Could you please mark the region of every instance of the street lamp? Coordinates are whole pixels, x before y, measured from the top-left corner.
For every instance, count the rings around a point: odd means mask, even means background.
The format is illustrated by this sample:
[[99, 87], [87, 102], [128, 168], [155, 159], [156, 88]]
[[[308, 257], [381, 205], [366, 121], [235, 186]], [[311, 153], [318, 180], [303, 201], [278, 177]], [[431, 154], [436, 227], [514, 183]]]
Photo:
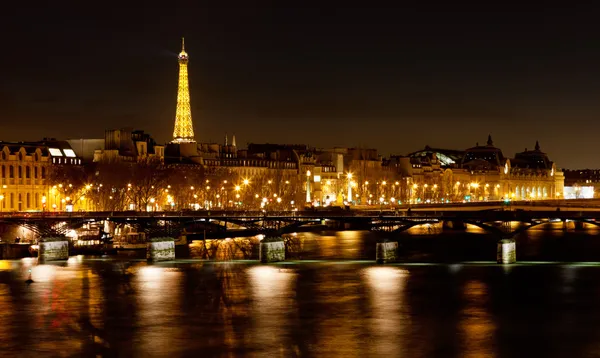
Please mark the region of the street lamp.
[[350, 204], [353, 198], [352, 195], [352, 180], [351, 180], [353, 176], [352, 173], [348, 172], [347, 175], [348, 182], [347, 195], [347, 199], [349, 204]]
[[306, 184], [306, 202], [309, 203], [311, 202], [310, 191], [310, 178], [311, 174], [310, 170], [307, 170], [306, 175], [307, 179]]

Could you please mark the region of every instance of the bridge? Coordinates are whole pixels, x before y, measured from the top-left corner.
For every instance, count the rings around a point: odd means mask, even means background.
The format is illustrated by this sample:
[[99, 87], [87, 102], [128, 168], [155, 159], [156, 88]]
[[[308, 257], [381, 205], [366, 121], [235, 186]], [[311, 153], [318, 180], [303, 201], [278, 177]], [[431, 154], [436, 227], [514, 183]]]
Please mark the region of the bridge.
[[516, 202], [509, 205], [498, 202], [486, 202], [467, 205], [450, 204], [422, 205], [415, 207], [403, 207], [361, 210], [256, 211], [226, 211], [106, 212], [72, 212], [0, 213], [0, 225], [17, 225], [25, 227], [42, 237], [64, 236], [71, 230], [81, 228], [84, 224], [108, 221], [120, 225], [129, 225], [149, 236], [178, 236], [183, 233], [196, 235], [206, 239], [218, 239], [261, 235], [270, 236], [279, 236], [296, 232], [352, 230], [369, 230], [379, 232], [390, 238], [415, 226], [430, 224], [441, 224], [446, 229], [465, 229], [467, 225], [474, 225], [501, 238], [510, 238], [533, 227], [553, 222], [573, 222], [576, 228], [581, 229], [586, 225], [600, 226], [600, 202], [570, 202], [566, 204], [562, 201], [548, 202]]

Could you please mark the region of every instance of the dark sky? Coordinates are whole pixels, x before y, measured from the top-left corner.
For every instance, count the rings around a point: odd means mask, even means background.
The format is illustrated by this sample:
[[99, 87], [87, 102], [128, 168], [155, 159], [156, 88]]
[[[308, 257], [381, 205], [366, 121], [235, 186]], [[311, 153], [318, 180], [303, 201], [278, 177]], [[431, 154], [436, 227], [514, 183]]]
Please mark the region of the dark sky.
[[0, 17], [0, 138], [4, 140], [33, 140], [48, 136], [63, 138], [102, 138], [105, 129], [127, 126], [146, 130], [161, 143], [171, 139], [175, 110], [180, 37], [185, 35], [190, 61], [190, 85], [196, 137], [199, 141], [221, 141], [225, 133], [235, 133], [240, 146], [250, 142], [303, 143], [318, 147], [347, 146], [377, 147], [383, 154], [405, 154], [428, 145], [460, 149], [484, 143], [489, 133], [507, 156], [534, 146], [536, 139], [559, 167], [572, 168], [587, 167], [600, 168], [598, 137], [600, 129], [600, 27], [597, 9], [583, 6], [555, 8], [521, 5], [512, 8], [505, 5], [463, 8], [434, 5], [398, 8], [277, 8], [257, 5], [252, 8], [201, 8], [198, 2], [177, 1], [178, 8], [123, 8], [108, 6], [94, 8], [91, 1], [65, 7], [54, 1], [47, 8], [4, 8]]

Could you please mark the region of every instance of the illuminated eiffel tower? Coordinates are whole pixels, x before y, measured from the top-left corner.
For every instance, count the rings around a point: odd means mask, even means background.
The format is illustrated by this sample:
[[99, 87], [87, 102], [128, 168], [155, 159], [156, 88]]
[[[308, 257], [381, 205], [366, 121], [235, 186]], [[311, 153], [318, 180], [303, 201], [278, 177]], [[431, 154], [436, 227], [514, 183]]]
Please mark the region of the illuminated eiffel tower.
[[178, 56], [179, 68], [177, 103], [173, 139], [173, 143], [184, 143], [195, 142], [194, 137], [194, 132], [191, 113], [189, 88], [188, 75], [188, 55], [185, 51], [184, 40], [182, 37], [182, 50]]

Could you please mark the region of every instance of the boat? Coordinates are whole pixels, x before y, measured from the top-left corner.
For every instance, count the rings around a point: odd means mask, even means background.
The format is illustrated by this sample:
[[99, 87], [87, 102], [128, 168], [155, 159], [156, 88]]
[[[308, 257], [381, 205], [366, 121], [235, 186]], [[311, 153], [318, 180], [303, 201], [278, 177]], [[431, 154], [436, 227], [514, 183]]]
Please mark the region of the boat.
[[113, 242], [113, 246], [118, 252], [129, 251], [145, 251], [147, 247], [146, 238], [146, 234], [143, 232], [131, 232], [117, 237], [116, 236]]
[[72, 255], [97, 255], [108, 254], [114, 251], [112, 241], [112, 237], [108, 234], [101, 231], [97, 232], [89, 231], [78, 235], [76, 239], [69, 240], [69, 250]]

